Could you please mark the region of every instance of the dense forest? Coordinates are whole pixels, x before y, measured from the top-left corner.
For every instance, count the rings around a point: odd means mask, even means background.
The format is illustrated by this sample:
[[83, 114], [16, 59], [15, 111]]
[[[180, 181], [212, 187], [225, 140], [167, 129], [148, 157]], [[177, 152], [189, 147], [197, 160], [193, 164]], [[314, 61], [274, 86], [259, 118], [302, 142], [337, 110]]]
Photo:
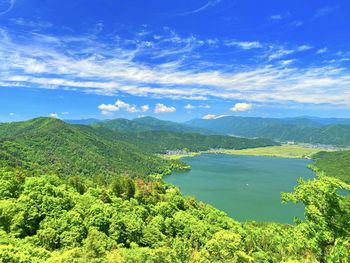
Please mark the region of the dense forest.
[[[293, 193], [282, 193], [283, 202], [298, 202], [305, 204], [305, 219], [296, 219], [293, 225], [264, 222], [238, 222], [218, 210], [191, 197], [183, 197], [177, 188], [163, 182], [160, 177], [147, 176], [182, 167], [183, 163], [172, 163], [140, 150], [137, 146], [112, 136], [122, 136], [108, 129], [66, 124], [59, 120], [40, 118], [25, 122], [0, 125], [1, 159], [0, 179], [0, 262], [345, 262], [350, 262], [350, 198], [345, 193], [350, 190], [350, 186], [337, 178], [326, 176], [320, 172], [317, 178], [307, 181], [300, 179]], [[331, 166], [326, 174], [337, 173], [335, 166]], [[328, 155], [318, 157], [317, 163]]]
[[313, 156], [315, 162], [311, 166], [312, 169], [325, 173], [328, 176], [336, 177], [350, 184], [350, 151], [338, 151], [336, 152], [320, 152]]
[[304, 117], [306, 118], [287, 118], [283, 119], [273, 118], [244, 117], [232, 116], [226, 116], [220, 118], [208, 120], [201, 119], [197, 119], [187, 122], [186, 124], [196, 127], [210, 130], [220, 134], [229, 134], [248, 137], [262, 137], [282, 141], [291, 141], [315, 144], [325, 144], [343, 146], [350, 146], [350, 124], [348, 119], [321, 119]]
[[185, 133], [166, 131], [150, 131], [146, 132], [142, 132], [121, 134], [116, 135], [119, 140], [123, 140], [138, 146], [141, 150], [157, 153], [164, 153], [170, 150], [183, 150], [196, 152], [199, 151], [204, 151], [212, 149], [241, 149], [261, 147], [272, 146], [276, 146], [281, 144], [269, 139], [260, 139], [262, 138], [252, 139], [242, 138], [230, 136], [216, 135], [203, 135], [196, 133]]
[[303, 202], [305, 206], [305, 220], [298, 220], [296, 226], [271, 223], [258, 223], [254, 222], [240, 223], [235, 221], [216, 209], [191, 198], [183, 198], [177, 189], [158, 181], [133, 180], [124, 176], [115, 177], [110, 183], [73, 175], [67, 180], [57, 175], [33, 175], [23, 170], [1, 168], [0, 175], [0, 256], [3, 262], [197, 262], [350, 262], [350, 202], [348, 198], [339, 194], [336, 190], [341, 188], [350, 190], [349, 186], [335, 178], [322, 177], [309, 181], [300, 181], [294, 192], [282, 195], [285, 201]]
[[49, 118], [39, 118], [28, 121], [15, 123], [9, 123], [0, 125], [0, 164], [5, 164], [30, 170], [48, 173], [58, 173], [61, 175], [77, 175], [90, 176], [98, 174], [102, 176], [111, 176], [123, 173], [132, 177], [144, 177], [152, 173], [161, 174], [169, 173], [173, 168], [186, 168], [186, 165], [178, 161], [168, 161], [151, 154], [147, 154], [143, 152], [134, 145], [127, 142], [115, 139], [108, 131], [103, 132], [88, 126], [67, 124], [60, 120]]

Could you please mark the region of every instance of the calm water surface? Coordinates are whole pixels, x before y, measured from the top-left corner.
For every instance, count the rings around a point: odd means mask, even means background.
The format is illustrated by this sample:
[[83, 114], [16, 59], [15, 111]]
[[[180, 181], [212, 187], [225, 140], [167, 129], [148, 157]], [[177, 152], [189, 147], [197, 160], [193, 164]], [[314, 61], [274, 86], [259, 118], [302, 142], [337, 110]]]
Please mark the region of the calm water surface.
[[199, 156], [182, 158], [182, 160], [192, 166], [192, 170], [187, 172], [179, 172], [165, 177], [165, 181], [179, 187], [183, 194], [194, 196], [198, 199], [214, 206], [224, 211], [233, 218], [242, 221], [248, 220], [265, 221], [273, 221], [287, 223], [292, 223], [294, 216], [303, 217], [303, 205], [283, 204], [281, 202], [280, 193], [292, 191], [299, 177], [308, 178], [312, 178], [315, 174], [306, 167], [311, 162], [307, 160], [236, 155], [214, 154], [204, 154]]

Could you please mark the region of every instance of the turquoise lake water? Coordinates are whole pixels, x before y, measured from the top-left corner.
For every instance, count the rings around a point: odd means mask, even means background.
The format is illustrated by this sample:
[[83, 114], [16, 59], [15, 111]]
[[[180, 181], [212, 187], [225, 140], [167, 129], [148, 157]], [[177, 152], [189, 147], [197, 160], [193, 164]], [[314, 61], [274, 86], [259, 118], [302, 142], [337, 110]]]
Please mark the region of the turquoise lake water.
[[286, 223], [292, 223], [295, 216], [303, 218], [303, 206], [290, 203], [286, 204], [281, 203], [280, 192], [291, 192], [296, 185], [298, 177], [309, 178], [314, 177], [314, 173], [306, 166], [311, 162], [308, 160], [239, 155], [211, 154], [204, 154], [194, 157], [186, 157], [181, 160], [191, 165], [192, 169], [186, 172], [178, 172], [165, 177], [165, 181], [179, 187], [184, 195], [190, 195], [223, 211], [233, 218], [240, 221], [252, 220], [259, 221], [272, 221]]

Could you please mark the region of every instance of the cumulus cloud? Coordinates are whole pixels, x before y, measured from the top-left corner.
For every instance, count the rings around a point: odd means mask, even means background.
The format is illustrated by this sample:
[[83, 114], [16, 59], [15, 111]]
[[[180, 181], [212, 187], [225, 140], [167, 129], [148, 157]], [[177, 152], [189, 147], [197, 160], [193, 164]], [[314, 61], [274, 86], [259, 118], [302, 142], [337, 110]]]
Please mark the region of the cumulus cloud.
[[175, 112], [176, 110], [176, 108], [171, 106], [172, 107], [169, 107], [161, 103], [157, 103], [159, 104], [156, 104], [154, 112], [158, 114], [159, 113], [168, 113]]
[[141, 112], [147, 112], [149, 109], [149, 105], [145, 105], [141, 106]]
[[247, 111], [251, 109], [252, 109], [252, 104], [246, 103], [237, 103], [229, 110], [236, 112], [242, 112]]
[[102, 104], [98, 106], [98, 109], [100, 109], [102, 114], [105, 115], [111, 115], [112, 113], [113, 112], [121, 110], [124, 110], [130, 113], [143, 112], [145, 112], [149, 110], [149, 106], [148, 105], [144, 105], [139, 108], [135, 105], [131, 105], [119, 99], [113, 104]]
[[51, 113], [50, 116], [52, 118], [59, 118], [58, 114], [56, 113]]
[[190, 110], [195, 108], [196, 107], [190, 104], [188, 104], [184, 106], [185, 109]]

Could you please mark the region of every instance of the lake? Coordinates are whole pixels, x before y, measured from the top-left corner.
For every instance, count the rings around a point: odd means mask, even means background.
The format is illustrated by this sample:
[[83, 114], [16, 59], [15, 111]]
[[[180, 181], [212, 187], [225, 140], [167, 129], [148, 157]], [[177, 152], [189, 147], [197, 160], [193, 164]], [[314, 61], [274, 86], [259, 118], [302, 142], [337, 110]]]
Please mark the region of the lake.
[[191, 165], [192, 170], [184, 172], [177, 172], [165, 177], [165, 181], [179, 187], [184, 195], [190, 195], [223, 211], [233, 218], [240, 221], [252, 220], [259, 221], [272, 221], [284, 223], [292, 223], [294, 216], [303, 217], [303, 205], [298, 205], [290, 203], [286, 204], [281, 203], [280, 192], [291, 192], [296, 185], [298, 177], [309, 178], [313, 178], [315, 173], [306, 167], [312, 161], [301, 159], [294, 159], [254, 156], [240, 155], [212, 154], [203, 154], [198, 156], [181, 158], [181, 160]]

